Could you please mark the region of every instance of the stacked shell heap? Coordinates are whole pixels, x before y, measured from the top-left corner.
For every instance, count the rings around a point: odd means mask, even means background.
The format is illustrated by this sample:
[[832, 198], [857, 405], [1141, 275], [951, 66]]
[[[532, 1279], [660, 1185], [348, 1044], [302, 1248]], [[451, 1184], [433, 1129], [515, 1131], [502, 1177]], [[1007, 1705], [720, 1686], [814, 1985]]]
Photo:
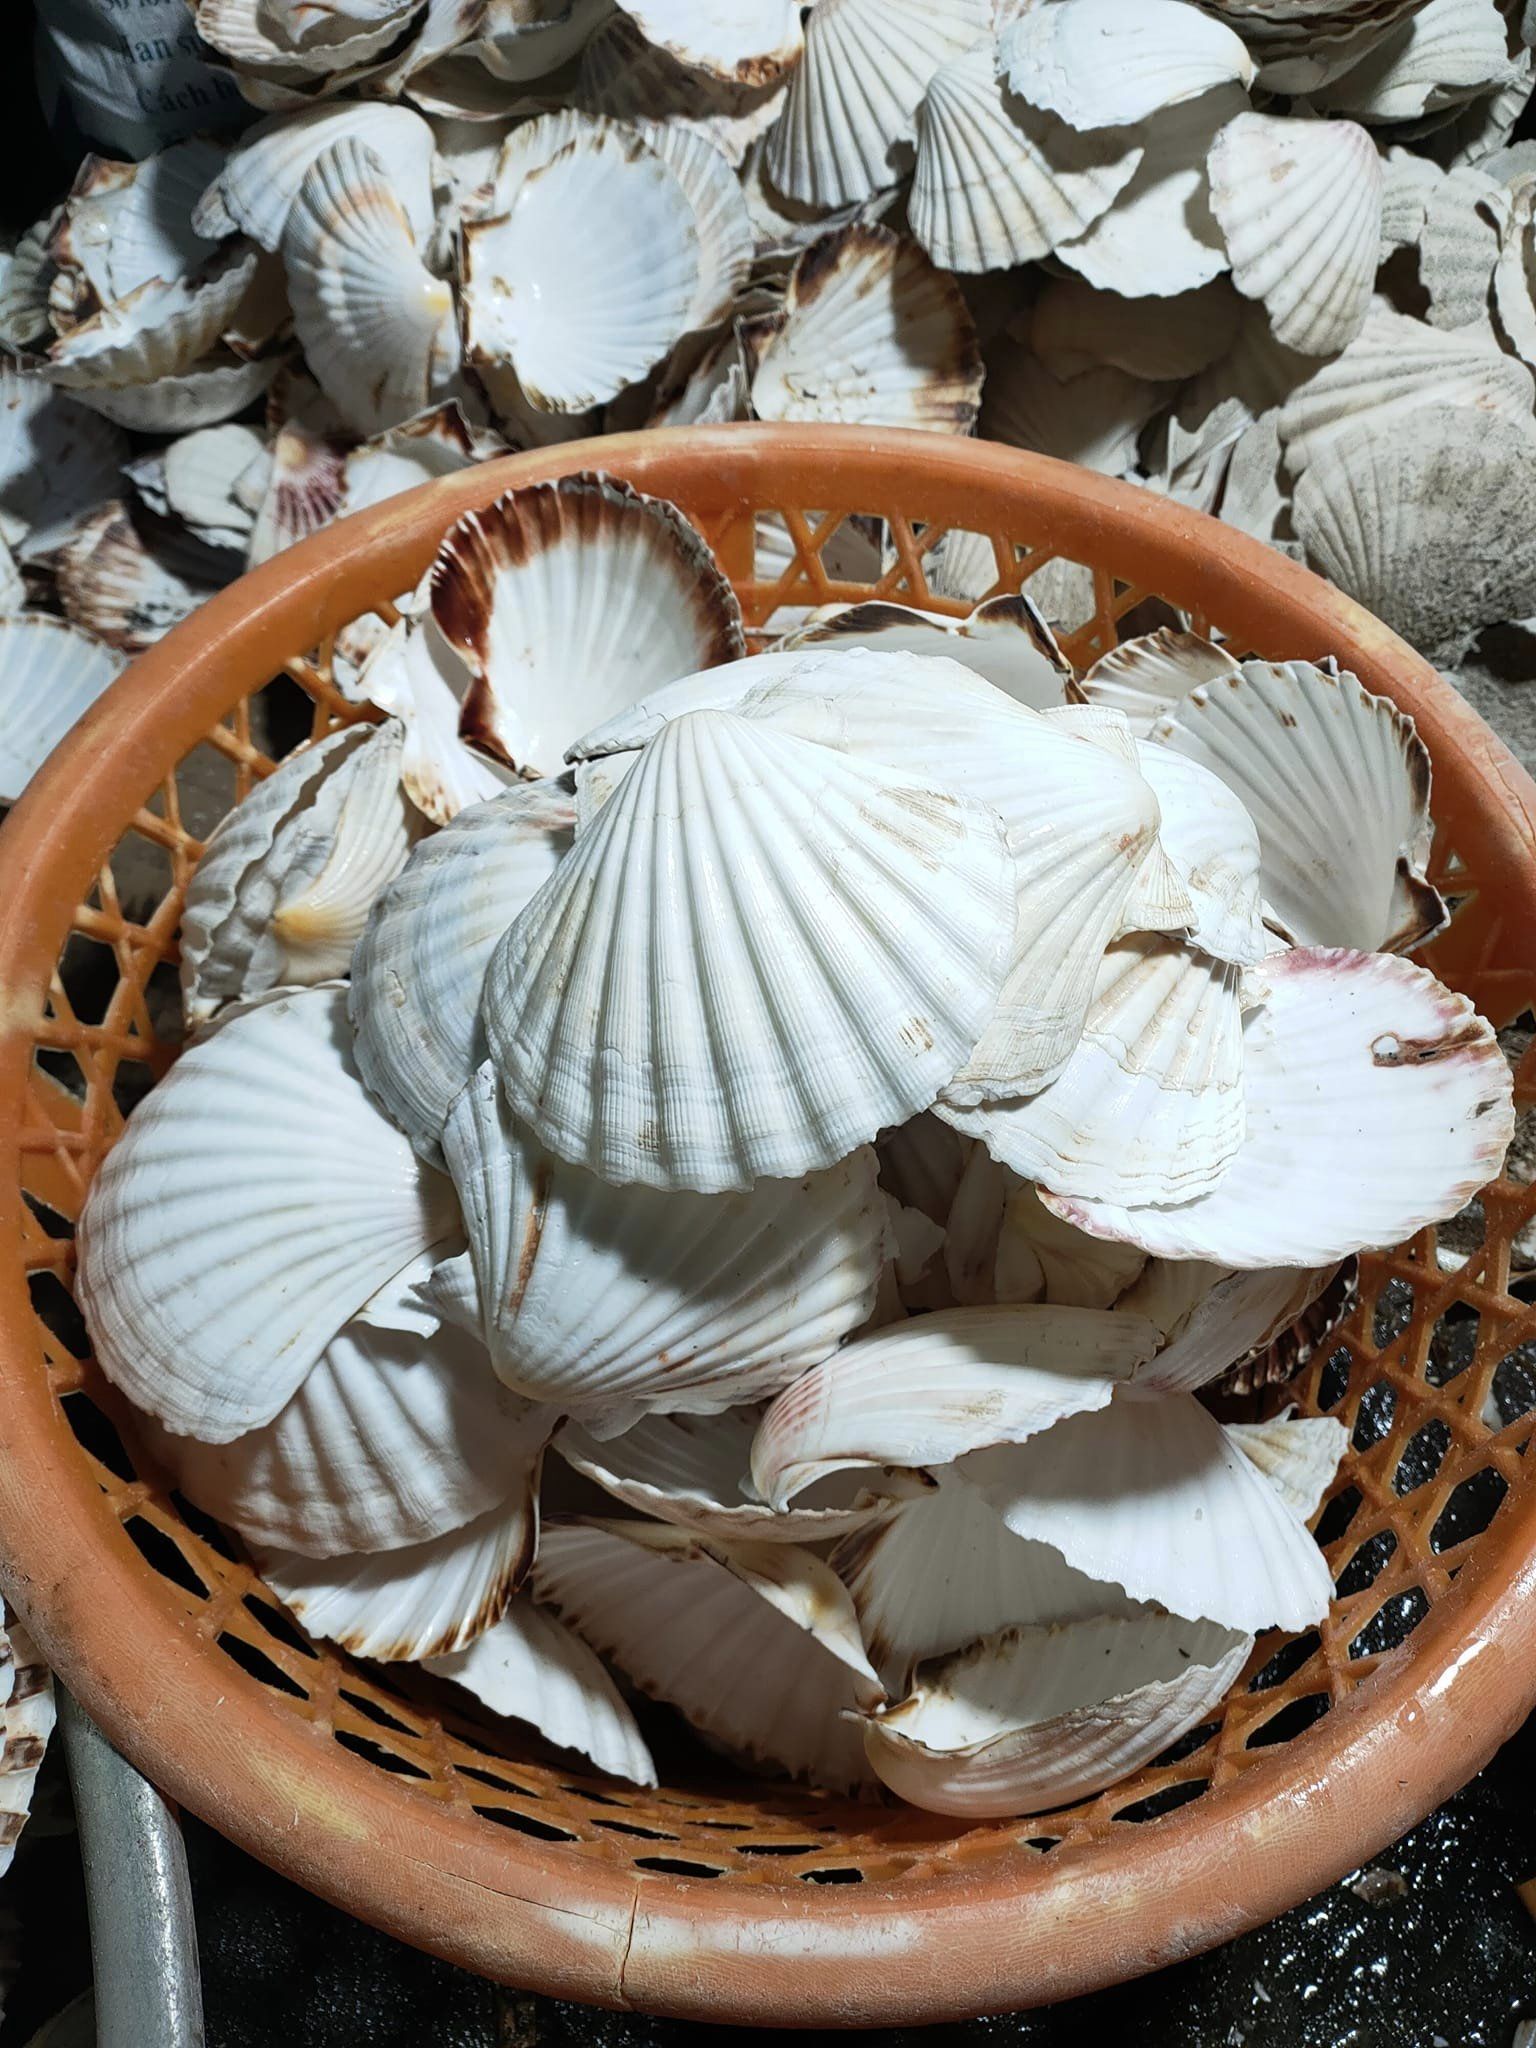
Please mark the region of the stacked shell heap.
[[[6, 801], [121, 664], [235, 574], [344, 512], [493, 451], [625, 428], [758, 418], [973, 432], [1144, 482], [1306, 559], [1443, 664], [1460, 663], [1483, 628], [1536, 616], [1536, 141], [1524, 139], [1536, 14], [1517, 0], [821, 0], [533, 0], [191, 0], [198, 31], [260, 118], [237, 140], [181, 139], [139, 165], [90, 156], [60, 203], [0, 263], [0, 785]], [[1032, 577], [1030, 593], [1057, 628], [1074, 629], [1094, 610], [1088, 573], [1057, 562]], [[936, 567], [954, 597], [985, 596], [993, 558], [956, 545]], [[783, 525], [764, 521], [760, 568], [784, 561]], [[340, 649], [354, 672], [373, 644], [361, 631]]]
[[655, 1782], [634, 1695], [670, 1703], [715, 1747], [818, 1783], [965, 1816], [1034, 1812], [1093, 1792], [1154, 1757], [1222, 1699], [1263, 1629], [1313, 1627], [1329, 1604], [1330, 1574], [1307, 1526], [1345, 1446], [1332, 1418], [1221, 1425], [1198, 1391], [1290, 1328], [1350, 1259], [1457, 1211], [1500, 1167], [1514, 1115], [1505, 1057], [1472, 1008], [1403, 956], [1445, 916], [1426, 874], [1430, 766], [1410, 720], [1328, 664], [1244, 662], [1180, 632], [1126, 642], [1079, 677], [1026, 597], [996, 598], [957, 622], [881, 603], [827, 612], [749, 657], [732, 588], [677, 508], [594, 474], [511, 492], [451, 528], [424, 583], [362, 669], [358, 688], [389, 714], [295, 752], [215, 832], [186, 896], [181, 962], [192, 1041], [105, 1159], [80, 1221], [80, 1296], [98, 1355], [186, 1496], [242, 1533], [268, 1583], [304, 1626], [365, 1657], [416, 1661], [615, 1775]]

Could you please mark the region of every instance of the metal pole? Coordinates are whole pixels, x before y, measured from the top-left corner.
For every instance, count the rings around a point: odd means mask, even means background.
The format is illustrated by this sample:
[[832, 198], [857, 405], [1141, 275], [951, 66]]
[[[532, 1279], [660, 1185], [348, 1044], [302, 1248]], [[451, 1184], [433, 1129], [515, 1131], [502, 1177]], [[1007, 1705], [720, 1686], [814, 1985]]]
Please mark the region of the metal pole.
[[56, 1699], [74, 1796], [88, 1901], [95, 1991], [97, 2048], [205, 2048], [195, 1922], [184, 1848], [176, 1816], [154, 1787], [119, 1755], [61, 1685]]

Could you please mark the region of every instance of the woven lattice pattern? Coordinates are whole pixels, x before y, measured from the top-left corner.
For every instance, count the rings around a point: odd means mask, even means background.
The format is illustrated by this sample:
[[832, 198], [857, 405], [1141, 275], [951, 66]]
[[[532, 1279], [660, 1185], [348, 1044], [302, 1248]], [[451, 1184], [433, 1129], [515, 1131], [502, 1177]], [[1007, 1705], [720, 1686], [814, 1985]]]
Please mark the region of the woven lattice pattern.
[[[25, 1254], [36, 1317], [40, 1367], [144, 1572], [158, 1574], [193, 1634], [228, 1661], [229, 1694], [256, 1687], [350, 1753], [401, 1779], [402, 1796], [437, 1802], [576, 1854], [661, 1871], [763, 1885], [943, 1877], [1025, 1844], [1042, 1851], [1167, 1815], [1243, 1772], [1285, 1773], [1284, 1747], [1361, 1685], [1446, 1596], [1496, 1516], [1512, 1513], [1536, 1406], [1536, 1281], [1511, 1251], [1536, 1211], [1536, 1187], [1503, 1179], [1438, 1251], [1433, 1231], [1363, 1264], [1358, 1308], [1285, 1396], [1346, 1421], [1353, 1445], [1316, 1523], [1338, 1587], [1328, 1620], [1302, 1637], [1264, 1636], [1221, 1715], [1136, 1778], [1068, 1812], [955, 1832], [951, 1822], [735, 1776], [662, 1734], [663, 1791], [646, 1794], [576, 1773], [515, 1730], [467, 1719], [444, 1689], [409, 1673], [362, 1666], [306, 1639], [262, 1587], [236, 1542], [173, 1494], [137, 1445], [131, 1416], [93, 1366], [71, 1291], [74, 1224], [92, 1174], [134, 1104], [174, 1057], [181, 1031], [175, 961], [180, 904], [205, 834], [297, 740], [361, 715], [330, 684], [330, 646], [299, 656], [204, 738], [135, 817], [76, 914], [38, 1041], [21, 1157], [28, 1216]], [[736, 579], [749, 626], [762, 637], [809, 605], [876, 595], [956, 613], [966, 604], [931, 592], [928, 575], [943, 558], [992, 563], [1000, 591], [1049, 575], [1069, 654], [1081, 665], [1128, 633], [1174, 619], [1220, 632], [1222, 620], [1176, 613], [1158, 594], [1028, 548], [1028, 535], [943, 536], [875, 504], [823, 514], [767, 504], [736, 512], [711, 535]], [[1480, 907], [1479, 880], [1440, 833], [1433, 877], [1458, 906], [1452, 929], [1430, 949], [1430, 962], [1506, 1027], [1536, 1004], [1536, 965], [1500, 957], [1498, 923]], [[1524, 1113], [1536, 1102], [1536, 1053], [1519, 1061], [1516, 1096]], [[850, 580], [846, 563], [861, 556], [887, 565], [862, 581]]]

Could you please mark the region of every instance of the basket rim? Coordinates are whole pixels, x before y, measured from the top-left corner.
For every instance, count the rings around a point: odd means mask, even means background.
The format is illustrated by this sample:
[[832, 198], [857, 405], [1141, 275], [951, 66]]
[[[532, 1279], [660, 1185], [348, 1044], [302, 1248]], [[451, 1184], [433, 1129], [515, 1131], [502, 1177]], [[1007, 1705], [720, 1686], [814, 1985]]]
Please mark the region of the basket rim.
[[1066, 554], [1108, 540], [1150, 588], [1199, 551], [1213, 614], [1237, 614], [1289, 644], [1302, 617], [1316, 626], [1316, 653], [1332, 650], [1412, 709], [1431, 751], [1477, 781], [1477, 814], [1466, 822], [1483, 872], [1524, 873], [1502, 935], [1509, 954], [1536, 959], [1536, 785], [1458, 694], [1381, 623], [1305, 569], [1229, 528], [1133, 486], [1003, 447], [909, 432], [746, 425], [619, 435], [508, 457], [429, 484], [340, 522], [236, 581], [129, 666], [53, 754], [0, 830], [0, 1349], [0, 1579], [63, 1680], [116, 1745], [166, 1793], [289, 1878], [389, 1932], [482, 1974], [572, 2000], [733, 2023], [866, 2026], [950, 2019], [1037, 2004], [1115, 1982], [1225, 1940], [1307, 1897], [1380, 1850], [1476, 1772], [1536, 1702], [1536, 1506], [1499, 1517], [1411, 1642], [1282, 1751], [1157, 1822], [1040, 1856], [845, 1888], [713, 1885], [515, 1838], [413, 1795], [261, 1695], [232, 1718], [217, 1708], [238, 1677], [152, 1598], [154, 1582], [122, 1528], [103, 1541], [96, 1485], [37, 1364], [34, 1319], [21, 1261], [20, 1129], [43, 994], [76, 905], [140, 801], [246, 689], [239, 662], [313, 646], [382, 591], [408, 588], [450, 521], [515, 485], [600, 467], [657, 492], [686, 470], [690, 510], [725, 522], [745, 501], [808, 503], [796, 476], [838, 465], [896, 488], [907, 471], [960, 508], [979, 479], [1053, 508]]

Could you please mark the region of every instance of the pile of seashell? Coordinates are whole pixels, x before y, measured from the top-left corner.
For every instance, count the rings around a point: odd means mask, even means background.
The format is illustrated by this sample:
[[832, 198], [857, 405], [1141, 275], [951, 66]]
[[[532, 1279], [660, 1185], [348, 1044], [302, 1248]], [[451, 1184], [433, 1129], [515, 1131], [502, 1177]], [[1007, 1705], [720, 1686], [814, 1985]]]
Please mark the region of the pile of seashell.
[[1445, 915], [1427, 875], [1429, 762], [1410, 720], [1331, 665], [1235, 663], [1217, 646], [1170, 630], [1125, 643], [1077, 677], [1027, 597], [993, 598], [959, 623], [881, 603], [829, 611], [751, 657], [731, 586], [678, 509], [599, 475], [518, 489], [459, 522], [355, 687], [388, 713], [295, 752], [216, 830], [186, 894], [181, 963], [192, 1041], [105, 1159], [81, 1217], [79, 1295], [99, 1358], [185, 1495], [241, 1533], [267, 1583], [308, 1629], [368, 1658], [416, 1661], [612, 1774], [656, 1781], [632, 1694], [676, 1707], [712, 1747], [838, 1790], [875, 1789], [957, 1816], [1032, 1812], [1087, 1794], [1151, 1759], [1221, 1701], [1263, 1629], [1315, 1626], [1332, 1589], [1307, 1524], [1346, 1444], [1331, 1417], [1221, 1425], [1197, 1392], [1287, 1334], [1351, 1258], [1455, 1212], [1498, 1170], [1513, 1124], [1510, 1071], [1487, 1023], [1405, 956]]
[[[20, 238], [0, 279], [0, 675], [0, 797], [8, 798], [118, 665], [234, 574], [350, 508], [498, 449], [627, 427], [735, 420], [839, 421], [983, 435], [1140, 480], [1307, 559], [1437, 659], [1455, 663], [1483, 627], [1536, 614], [1536, 141], [1512, 140], [1532, 89], [1533, 10], [1508, 0], [815, 0], [326, 0], [191, 0], [198, 30], [262, 118], [233, 143], [190, 137], [137, 165], [88, 157], [62, 204]], [[1086, 574], [1056, 564], [1029, 591], [1054, 626], [1071, 630], [1093, 610]], [[993, 572], [956, 549], [942, 567], [950, 596], [980, 598]], [[782, 528], [766, 523], [764, 564], [785, 557]]]

